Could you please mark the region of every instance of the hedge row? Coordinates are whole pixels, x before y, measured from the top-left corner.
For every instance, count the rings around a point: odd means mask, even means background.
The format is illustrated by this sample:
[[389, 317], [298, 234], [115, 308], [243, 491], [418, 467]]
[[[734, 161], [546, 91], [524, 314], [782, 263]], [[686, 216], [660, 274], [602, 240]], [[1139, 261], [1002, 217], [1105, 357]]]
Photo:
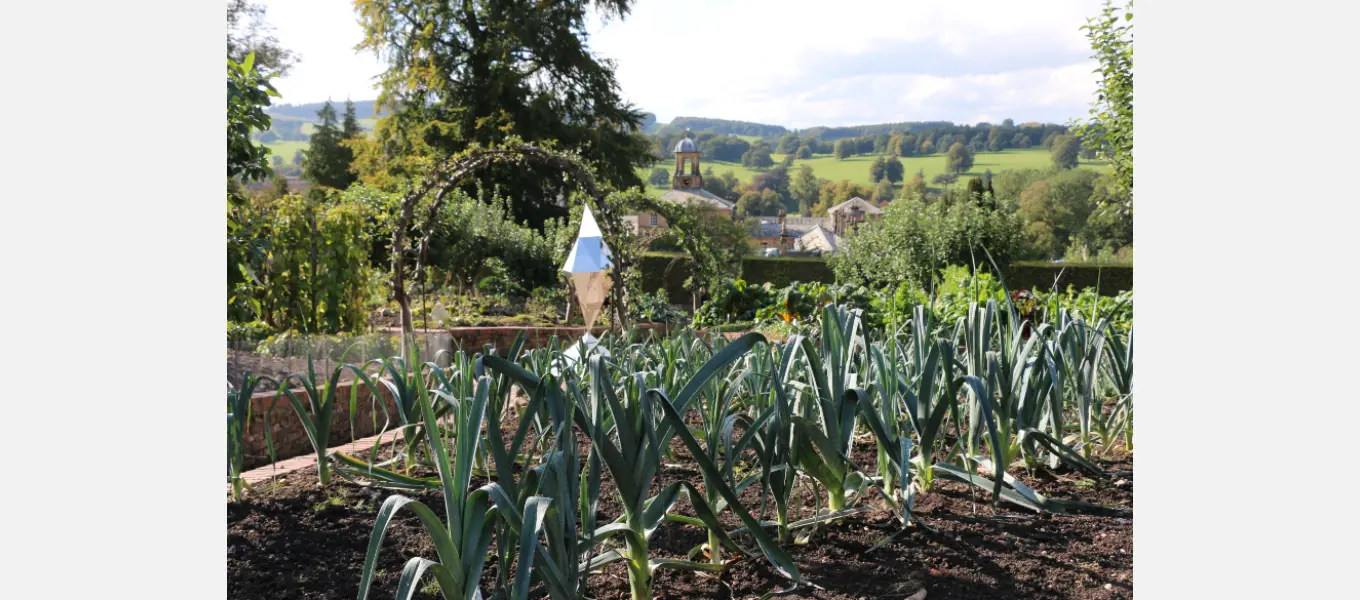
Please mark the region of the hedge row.
[[[1058, 289], [1063, 290], [1070, 285], [1078, 289], [1099, 286], [1099, 294], [1112, 296], [1133, 288], [1133, 266], [1068, 265], [1032, 262], [1019, 262], [1008, 266], [1005, 278], [1008, 288], [1050, 290], [1056, 282]], [[835, 277], [826, 260], [817, 258], [769, 257], [749, 256], [744, 259], [742, 276], [748, 283], [759, 284], [770, 282], [776, 287], [783, 287], [793, 282], [819, 281], [834, 284]], [[673, 304], [690, 305], [691, 297], [683, 282], [690, 276], [689, 264], [682, 254], [645, 254], [641, 261], [643, 290], [649, 293], [664, 289]]]
[[1090, 287], [1097, 288], [1100, 295], [1111, 296], [1133, 289], [1133, 267], [1126, 265], [1070, 265], [1029, 262], [1017, 262], [1010, 265], [1006, 270], [1006, 285], [1012, 289], [1037, 289], [1047, 291], [1055, 287], [1061, 291], [1071, 286], [1078, 290]]
[[[777, 287], [783, 287], [795, 282], [819, 281], [832, 284], [836, 279], [826, 260], [814, 258], [772, 257], [748, 256], [743, 259], [742, 278], [750, 283], [759, 284], [770, 282]], [[641, 259], [642, 281], [642, 290], [649, 293], [664, 289], [671, 303], [689, 305], [691, 301], [690, 293], [684, 286], [685, 280], [690, 277], [689, 263], [682, 254], [645, 254]]]

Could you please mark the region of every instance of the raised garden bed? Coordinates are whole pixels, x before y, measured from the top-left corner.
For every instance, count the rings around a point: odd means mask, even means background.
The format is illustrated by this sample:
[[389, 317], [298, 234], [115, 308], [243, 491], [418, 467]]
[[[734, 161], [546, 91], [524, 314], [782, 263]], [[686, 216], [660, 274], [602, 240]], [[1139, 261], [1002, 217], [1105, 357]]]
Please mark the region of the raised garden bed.
[[[918, 524], [875, 551], [870, 549], [900, 528], [886, 509], [867, 512], [818, 529], [807, 544], [786, 546], [813, 587], [800, 588], [785, 597], [846, 600], [869, 598], [917, 599], [922, 588], [929, 599], [1116, 599], [1132, 597], [1132, 458], [1125, 454], [1114, 461], [1097, 461], [1107, 471], [1130, 473], [1111, 479], [1089, 479], [1076, 473], [1039, 471], [1027, 479], [1042, 494], [1128, 508], [1103, 514], [1036, 515], [1007, 512], [993, 515], [985, 494], [957, 483], [939, 481], [935, 490], [918, 498], [914, 514]], [[338, 478], [327, 490], [319, 488], [314, 467], [291, 473], [249, 495], [243, 502], [227, 504], [229, 598], [318, 600], [354, 598], [377, 508], [391, 492], [360, 487]], [[654, 591], [661, 598], [754, 598], [788, 585], [764, 561], [747, 559], [732, 563], [718, 576], [658, 569]], [[435, 557], [434, 548], [415, 516], [404, 512], [387, 533], [371, 598], [393, 598], [399, 573], [409, 557]], [[655, 556], [679, 558], [706, 540], [704, 529], [666, 521], [652, 539]], [[588, 598], [618, 600], [630, 597], [624, 568], [617, 563], [590, 577]], [[703, 485], [699, 472], [684, 466], [666, 465], [651, 490], [680, 479]], [[853, 457], [864, 471], [872, 471], [876, 455], [872, 440], [857, 440]], [[614, 518], [621, 510], [607, 478], [598, 513], [602, 519]], [[807, 489], [800, 489], [793, 504], [810, 513], [817, 504]], [[761, 507], [759, 492], [748, 487], [741, 500], [755, 512]], [[424, 501], [442, 516], [442, 506], [436, 494], [406, 494]], [[498, 574], [493, 555], [483, 576], [488, 589]], [[685, 448], [673, 443], [678, 463], [687, 464]], [[677, 506], [679, 514], [695, 514], [683, 498]], [[729, 512], [719, 518], [734, 527], [738, 525]], [[869, 497], [862, 506], [882, 506]], [[416, 598], [435, 598], [427, 589]], [[474, 477], [474, 489], [487, 481]]]

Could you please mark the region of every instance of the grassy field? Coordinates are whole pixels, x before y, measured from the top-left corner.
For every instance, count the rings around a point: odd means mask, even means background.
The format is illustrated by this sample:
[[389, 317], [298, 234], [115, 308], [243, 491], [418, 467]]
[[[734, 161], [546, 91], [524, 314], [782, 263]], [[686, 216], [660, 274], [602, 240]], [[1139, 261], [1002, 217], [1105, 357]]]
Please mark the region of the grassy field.
[[[998, 152], [985, 152], [976, 154], [973, 169], [961, 176], [961, 180], [982, 175], [989, 168], [994, 174], [1007, 170], [1031, 168], [1046, 168], [1052, 165], [1049, 151], [1041, 148], [1029, 149], [1011, 149]], [[837, 160], [831, 155], [814, 155], [811, 159], [795, 160], [791, 172], [806, 164], [812, 167], [817, 177], [835, 181], [844, 179], [870, 186], [874, 184], [869, 174], [875, 155], [856, 156], [843, 160]], [[921, 157], [901, 157], [905, 175], [908, 179], [923, 169], [925, 179], [929, 183], [934, 176], [945, 172], [946, 159], [944, 153]], [[741, 182], [750, 182], [759, 172], [736, 163], [702, 160], [701, 165], [704, 170], [711, 167], [718, 175], [730, 169]], [[1080, 166], [1095, 169], [1103, 173], [1110, 171], [1109, 166], [1103, 162], [1081, 161]], [[662, 161], [655, 165], [669, 170], [674, 168], [673, 161]], [[639, 169], [639, 174], [645, 180], [651, 169]], [[783, 154], [774, 154], [776, 164], [783, 160]]]
[[[296, 151], [300, 150], [304, 150], [308, 148], [309, 142], [305, 141], [277, 141], [263, 144], [271, 150], [271, 155], [280, 156], [285, 163], [290, 164]], [[270, 165], [274, 161], [272, 156], [269, 159]]]

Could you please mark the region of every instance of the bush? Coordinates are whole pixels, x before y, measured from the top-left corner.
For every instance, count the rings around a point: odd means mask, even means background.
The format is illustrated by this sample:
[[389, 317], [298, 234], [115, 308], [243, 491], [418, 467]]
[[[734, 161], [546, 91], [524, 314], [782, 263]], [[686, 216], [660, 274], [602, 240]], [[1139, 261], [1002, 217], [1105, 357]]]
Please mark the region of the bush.
[[643, 322], [656, 323], [681, 323], [689, 321], [689, 315], [685, 312], [676, 308], [669, 303], [664, 293], [658, 291], [650, 294], [644, 292], [637, 295], [629, 304], [629, 312], [632, 319]]
[[877, 288], [911, 283], [930, 289], [939, 270], [950, 264], [988, 264], [987, 252], [1003, 269], [1021, 248], [1023, 232], [1020, 220], [1008, 211], [993, 211], [969, 202], [937, 202], [928, 204], [918, 199], [903, 199], [890, 204], [882, 218], [866, 222], [842, 242], [842, 251], [830, 259], [837, 281]]
[[699, 307], [694, 316], [694, 327], [705, 328], [734, 321], [750, 321], [755, 319], [757, 310], [770, 304], [774, 298], [768, 283], [762, 286], [749, 284], [744, 280], [738, 279], [713, 290], [710, 298]]
[[266, 323], [259, 321], [243, 322], [229, 321], [227, 328], [227, 336], [229, 341], [238, 343], [249, 344], [254, 342], [258, 342], [267, 338], [274, 333], [274, 329]]

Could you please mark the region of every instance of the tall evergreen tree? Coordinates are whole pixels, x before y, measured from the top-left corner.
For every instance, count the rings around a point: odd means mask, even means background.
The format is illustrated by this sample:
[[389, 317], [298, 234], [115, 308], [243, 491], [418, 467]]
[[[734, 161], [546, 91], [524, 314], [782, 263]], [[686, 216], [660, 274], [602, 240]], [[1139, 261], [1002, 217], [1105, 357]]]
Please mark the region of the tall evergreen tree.
[[346, 103], [342, 128], [342, 137], [347, 140], [358, 138], [363, 136], [363, 130], [357, 118], [356, 108], [354, 104], [351, 100], [347, 99]]
[[352, 155], [351, 151], [342, 145], [343, 131], [339, 125], [333, 105], [328, 100], [317, 113], [320, 121], [315, 127], [310, 139], [309, 147], [306, 151], [303, 169], [304, 177], [318, 185], [342, 190], [348, 188], [355, 178], [349, 171]]
[[[643, 113], [622, 99], [612, 63], [596, 57], [587, 44], [588, 18], [592, 12], [605, 19], [626, 17], [634, 0], [563, 0], [555, 2], [527, 2], [520, 0], [469, 0], [463, 3], [434, 0], [372, 0], [358, 4], [358, 18], [365, 35], [359, 46], [384, 56], [387, 68], [379, 77], [382, 89], [375, 108], [385, 112], [372, 140], [364, 144], [364, 164], [396, 177], [418, 174], [430, 157], [438, 158], [462, 151], [473, 144], [494, 145], [514, 136], [531, 143], [554, 142], [558, 149], [576, 151], [594, 166], [603, 182], [620, 189], [643, 184], [635, 168], [653, 164], [649, 141], [640, 133]], [[488, 189], [498, 185], [503, 194], [514, 199], [515, 220], [539, 227], [546, 219], [567, 216], [567, 207], [557, 199], [574, 188], [554, 167], [496, 165], [480, 172], [464, 189], [475, 194], [478, 182]]]

